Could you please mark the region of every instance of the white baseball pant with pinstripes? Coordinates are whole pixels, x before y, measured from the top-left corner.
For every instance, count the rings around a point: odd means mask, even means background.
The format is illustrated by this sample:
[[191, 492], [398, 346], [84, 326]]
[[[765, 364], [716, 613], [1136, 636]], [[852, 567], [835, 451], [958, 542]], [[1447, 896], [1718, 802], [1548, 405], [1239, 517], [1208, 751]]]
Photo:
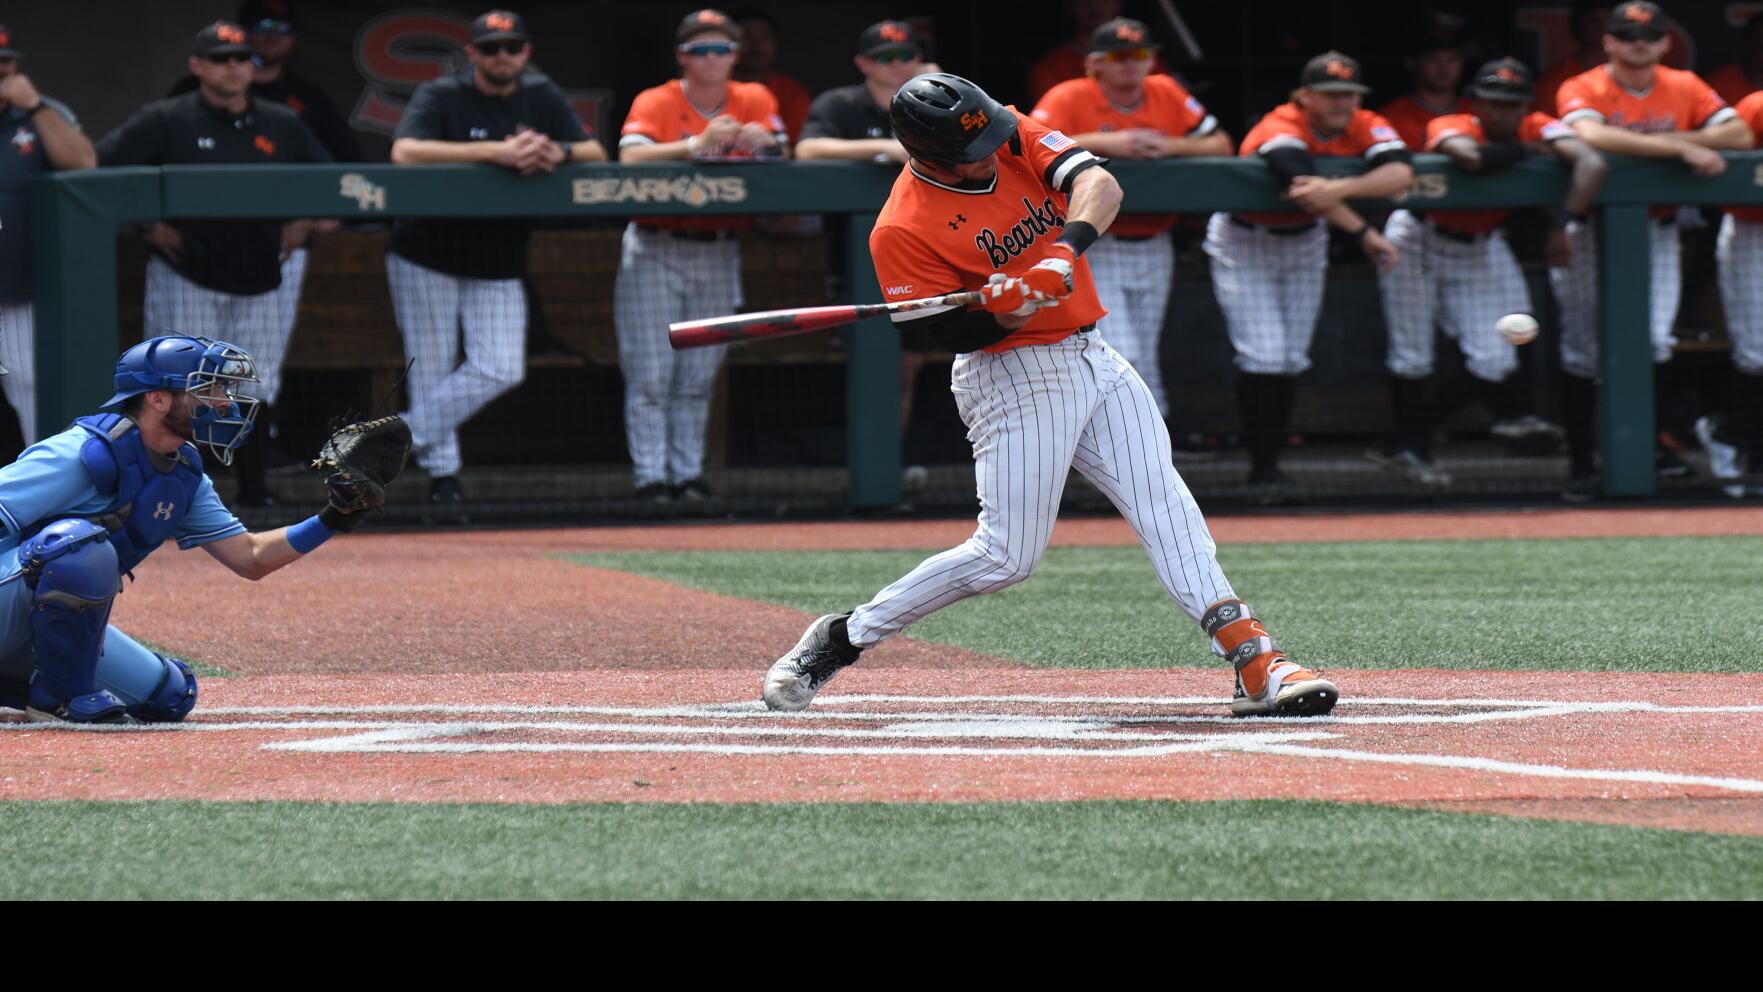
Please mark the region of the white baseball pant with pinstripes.
[[1763, 224], [1741, 221], [1728, 215], [1723, 218], [1718, 237], [1716, 252], [1720, 290], [1733, 349], [1732, 361], [1739, 370], [1749, 375], [1763, 375]]
[[1405, 209], [1392, 212], [1383, 233], [1399, 249], [1396, 269], [1378, 276], [1388, 331], [1387, 368], [1395, 377], [1422, 379], [1434, 373], [1434, 321], [1462, 350], [1469, 373], [1486, 382], [1501, 382], [1517, 369], [1517, 351], [1494, 328], [1500, 317], [1512, 313], [1533, 311], [1523, 274], [1501, 231], [1494, 230], [1470, 243], [1451, 239]]
[[[463, 465], [457, 430], [491, 401], [524, 381], [525, 372], [526, 299], [519, 279], [480, 279], [454, 276], [420, 266], [396, 254], [387, 253], [386, 265], [394, 312], [402, 336], [406, 359], [413, 361], [407, 381], [412, 406], [404, 415], [411, 429], [417, 462], [433, 477], [456, 475]], [[461, 364], [461, 329], [464, 337], [464, 360]]]
[[37, 440], [36, 371], [34, 356], [34, 308], [30, 302], [0, 305], [0, 364], [9, 374], [0, 377], [0, 387], [17, 414], [24, 443], [27, 447]]
[[[1572, 251], [1571, 265], [1564, 268], [1550, 268], [1550, 280], [1560, 309], [1562, 369], [1579, 378], [1597, 378], [1599, 360], [1599, 318], [1597, 237], [1595, 221], [1568, 221], [1567, 232]], [[1650, 293], [1650, 332], [1654, 363], [1664, 363], [1672, 357], [1674, 341], [1672, 330], [1681, 297], [1680, 241], [1677, 228], [1672, 223], [1649, 220]]]
[[1211, 276], [1217, 300], [1224, 314], [1238, 370], [1251, 374], [1297, 376], [1310, 368], [1309, 353], [1322, 303], [1327, 269], [1327, 232], [1321, 223], [1302, 233], [1279, 234], [1239, 226], [1224, 212], [1211, 216], [1203, 248], [1211, 260]]
[[277, 290], [250, 295], [224, 293], [200, 286], [179, 275], [170, 265], [154, 255], [147, 263], [143, 316], [144, 332], [149, 337], [166, 334], [193, 335], [235, 344], [252, 356], [262, 385], [246, 389], [245, 394], [268, 400], [279, 389], [282, 363], [288, 341], [280, 313]]
[[1069, 471], [1074, 467], [1108, 496], [1137, 533], [1164, 588], [1186, 614], [1198, 622], [1207, 606], [1235, 595], [1215, 558], [1215, 545], [1197, 505], [1171, 462], [1170, 437], [1147, 386], [1126, 359], [1093, 332], [1052, 344], [1020, 347], [1000, 354], [977, 352], [958, 355], [952, 368], [952, 390], [973, 446], [980, 511], [976, 533], [963, 544], [930, 558], [854, 611], [846, 625], [851, 644], [870, 647], [939, 609], [966, 598], [1003, 589], [1028, 577], [1040, 562], [1050, 538]]
[[742, 304], [739, 239], [700, 243], [642, 229], [632, 223], [623, 234], [621, 261], [614, 288], [614, 313], [621, 371], [625, 381], [625, 415], [627, 440], [637, 487], [658, 483], [677, 484], [702, 478], [711, 391], [727, 345], [675, 351], [667, 341], [670, 323], [733, 314]]
[[1168, 416], [1169, 404], [1158, 358], [1159, 344], [1175, 269], [1175, 252], [1168, 232], [1140, 241], [1125, 241], [1109, 235], [1098, 239], [1084, 255], [1089, 261], [1099, 302], [1109, 313], [1097, 323], [1099, 333], [1141, 374], [1162, 415]]

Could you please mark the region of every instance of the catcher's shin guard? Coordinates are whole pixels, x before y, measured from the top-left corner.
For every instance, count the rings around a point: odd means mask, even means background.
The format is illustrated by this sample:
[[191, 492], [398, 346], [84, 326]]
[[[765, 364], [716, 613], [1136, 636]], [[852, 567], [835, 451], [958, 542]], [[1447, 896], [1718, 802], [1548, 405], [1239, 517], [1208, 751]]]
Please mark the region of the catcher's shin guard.
[[29, 621], [37, 667], [29, 691], [29, 710], [33, 718], [85, 722], [102, 722], [122, 718], [125, 705], [119, 697], [96, 687], [96, 673], [109, 613], [119, 582], [118, 557], [105, 529], [89, 521], [69, 518], [51, 524], [19, 546], [23, 579], [33, 592]]
[[1330, 711], [1340, 696], [1337, 687], [1289, 660], [1260, 621], [1243, 601], [1229, 598], [1209, 606], [1200, 623], [1213, 642], [1214, 650], [1232, 663], [1237, 675], [1232, 708], [1233, 715], [1323, 715]]

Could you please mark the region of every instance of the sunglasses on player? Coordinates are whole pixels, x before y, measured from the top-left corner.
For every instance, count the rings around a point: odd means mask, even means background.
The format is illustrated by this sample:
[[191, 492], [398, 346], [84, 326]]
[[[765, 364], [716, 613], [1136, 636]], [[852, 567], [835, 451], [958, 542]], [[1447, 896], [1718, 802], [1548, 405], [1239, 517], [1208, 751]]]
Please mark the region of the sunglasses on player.
[[507, 40], [505, 41], [492, 41], [480, 43], [473, 46], [480, 54], [490, 57], [502, 54], [518, 55], [527, 48], [527, 42], [523, 40]]
[[699, 43], [683, 44], [678, 47], [678, 51], [690, 57], [728, 56], [735, 53], [739, 46], [733, 42], [701, 42]]
[[203, 56], [205, 60], [213, 64], [220, 65], [231, 63], [248, 63], [254, 60], [254, 55], [245, 51]]
[[878, 64], [902, 64], [917, 61], [923, 56], [918, 48], [905, 48], [876, 51], [866, 56]]
[[1153, 59], [1154, 53], [1151, 48], [1137, 48], [1117, 49], [1104, 52], [1103, 57], [1105, 62], [1116, 63], [1146, 61]]
[[1611, 32], [1613, 37], [1625, 42], [1643, 41], [1648, 42], [1656, 42], [1665, 37], [1665, 31], [1659, 28], [1647, 27], [1627, 27]]

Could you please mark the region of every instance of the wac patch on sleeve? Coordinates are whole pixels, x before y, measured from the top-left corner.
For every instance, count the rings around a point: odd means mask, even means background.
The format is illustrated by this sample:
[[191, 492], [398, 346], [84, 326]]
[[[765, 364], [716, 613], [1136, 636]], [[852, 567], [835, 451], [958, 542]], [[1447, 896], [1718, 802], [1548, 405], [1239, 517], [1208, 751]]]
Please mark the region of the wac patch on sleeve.
[[1041, 138], [1039, 142], [1053, 152], [1058, 153], [1075, 146], [1075, 142], [1059, 131], [1053, 131]]

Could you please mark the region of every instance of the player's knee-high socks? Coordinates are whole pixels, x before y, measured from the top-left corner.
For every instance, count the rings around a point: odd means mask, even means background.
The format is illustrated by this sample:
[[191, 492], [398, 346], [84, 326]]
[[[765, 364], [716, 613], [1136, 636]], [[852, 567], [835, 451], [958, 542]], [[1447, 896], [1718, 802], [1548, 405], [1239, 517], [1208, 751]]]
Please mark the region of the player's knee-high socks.
[[1564, 401], [1563, 420], [1568, 439], [1571, 477], [1580, 477], [1595, 473], [1596, 432], [1598, 397], [1598, 389], [1594, 379], [1564, 374]]

